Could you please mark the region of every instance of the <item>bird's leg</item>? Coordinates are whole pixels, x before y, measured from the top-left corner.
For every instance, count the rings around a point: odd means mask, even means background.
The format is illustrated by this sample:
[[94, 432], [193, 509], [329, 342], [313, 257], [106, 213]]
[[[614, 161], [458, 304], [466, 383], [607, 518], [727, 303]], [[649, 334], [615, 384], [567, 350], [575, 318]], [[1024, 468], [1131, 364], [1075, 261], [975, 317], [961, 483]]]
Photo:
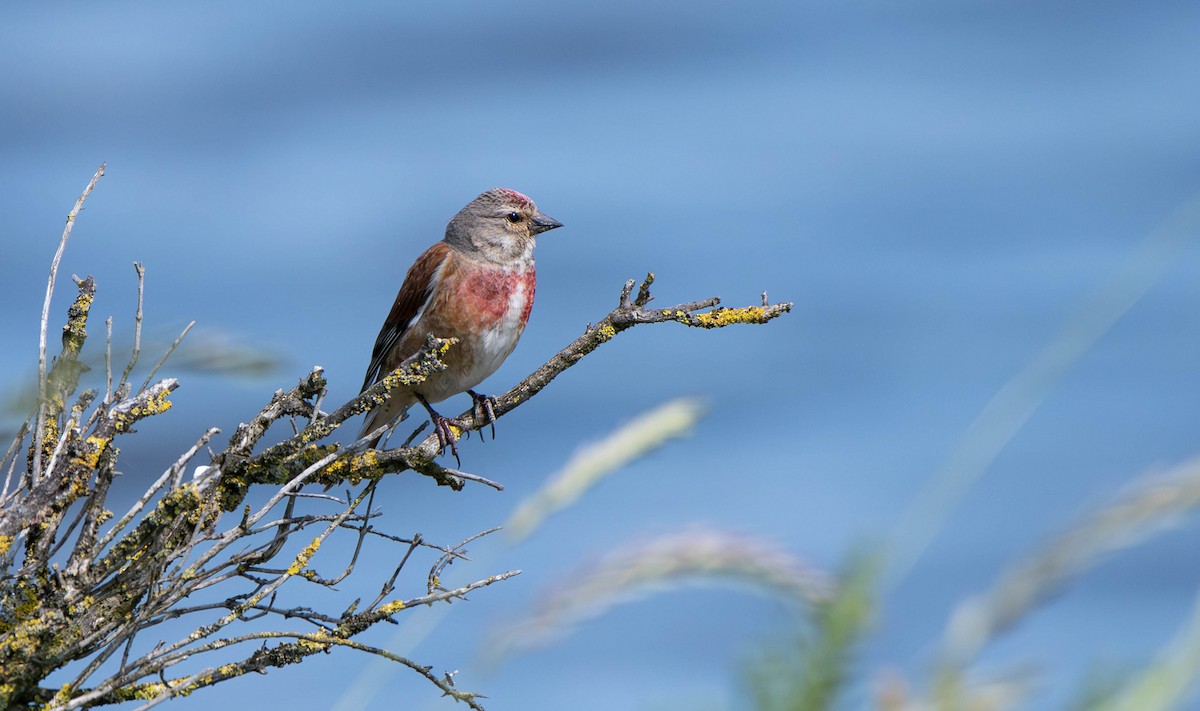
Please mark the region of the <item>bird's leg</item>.
[[466, 428], [461, 422], [455, 419], [445, 417], [436, 412], [422, 395], [415, 394], [419, 401], [426, 409], [433, 423], [442, 452], [449, 447], [459, 467], [461, 463], [456, 445], [457, 438], [451, 428], [456, 427], [465, 432]]
[[496, 420], [494, 409], [496, 403], [496, 399], [490, 396], [481, 394], [471, 390], [466, 390], [473, 400], [473, 406], [478, 412], [480, 417], [483, 421], [491, 426], [491, 431], [492, 439], [495, 440], [495, 424]]

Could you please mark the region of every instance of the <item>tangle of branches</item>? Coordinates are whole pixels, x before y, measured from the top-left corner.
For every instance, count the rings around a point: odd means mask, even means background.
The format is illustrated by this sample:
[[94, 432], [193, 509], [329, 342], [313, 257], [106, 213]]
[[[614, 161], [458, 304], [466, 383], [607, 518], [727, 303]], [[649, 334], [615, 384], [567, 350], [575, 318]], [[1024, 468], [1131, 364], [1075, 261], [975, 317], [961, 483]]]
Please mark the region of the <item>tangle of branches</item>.
[[[430, 335], [423, 349], [374, 386], [332, 411], [323, 410], [326, 380], [316, 367], [288, 391], [279, 391], [203, 465], [194, 460], [220, 432], [209, 427], [119, 516], [107, 508], [121, 450], [139, 421], [168, 411], [178, 380], [156, 376], [187, 329], [138, 385], [131, 378], [141, 351], [143, 267], [136, 264], [139, 294], [133, 350], [120, 373], [114, 369], [109, 318], [103, 381], [81, 389], [87, 370], [80, 361], [97, 288], [91, 276], [80, 280], [62, 330], [62, 349], [51, 362], [47, 354], [47, 332], [58, 264], [81, 207], [104, 172], [101, 166], [72, 210], [51, 267], [41, 325], [38, 402], [0, 461], [4, 482], [0, 495], [0, 707], [80, 708], [143, 699], [142, 708], [253, 672], [263, 672], [340, 647], [366, 652], [411, 668], [453, 699], [480, 710], [479, 695], [457, 689], [449, 675], [356, 639], [364, 631], [416, 607], [449, 601], [519, 574], [513, 569], [449, 590], [440, 585], [440, 573], [480, 534], [448, 547], [379, 530], [374, 497], [380, 477], [410, 470], [456, 490], [468, 485], [502, 486], [485, 478], [436, 463], [438, 443], [433, 433], [407, 446], [384, 450], [368, 449], [371, 435], [345, 444], [330, 441], [343, 422], [381, 403], [397, 386], [415, 383], [444, 367], [440, 359], [456, 342]], [[642, 323], [675, 322], [703, 328], [768, 321], [791, 309], [789, 302], [721, 310], [715, 298], [658, 309], [649, 308], [651, 274], [634, 294], [634, 282], [627, 283], [614, 310], [496, 401], [496, 418], [525, 403], [559, 374], [622, 331]], [[369, 538], [397, 546], [397, 563], [372, 599], [337, 613], [294, 604], [305, 585], [333, 587], [354, 573], [361, 548]], [[334, 533], [356, 540], [350, 558], [333, 574], [318, 573], [312, 559]], [[413, 552], [421, 548], [435, 550], [435, 561], [417, 592], [398, 594], [397, 583]], [[343, 497], [302, 491], [305, 484], [359, 488]], [[292, 427], [279, 443], [262, 447], [265, 435], [281, 421]], [[161, 637], [166, 622], [190, 630], [173, 640]], [[459, 417], [469, 431], [486, 425], [469, 411]], [[66, 681], [51, 687], [44, 682], [53, 673]], [[247, 503], [252, 488], [257, 506]]]

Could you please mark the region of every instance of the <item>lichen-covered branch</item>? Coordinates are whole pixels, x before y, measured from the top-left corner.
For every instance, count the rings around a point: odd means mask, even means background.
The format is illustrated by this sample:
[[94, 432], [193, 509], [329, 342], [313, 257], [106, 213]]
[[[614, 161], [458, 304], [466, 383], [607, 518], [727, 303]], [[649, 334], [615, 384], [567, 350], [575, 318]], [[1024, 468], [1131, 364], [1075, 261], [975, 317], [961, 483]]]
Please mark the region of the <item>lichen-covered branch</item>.
[[[98, 387], [77, 392], [87, 371], [80, 360], [97, 291], [92, 277], [77, 281], [78, 293], [67, 312], [61, 351], [49, 369], [43, 349], [39, 404], [0, 463], [9, 469], [0, 498], [0, 708], [72, 709], [135, 700], [151, 705], [242, 675], [298, 662], [316, 653], [344, 647], [386, 658], [409, 667], [457, 701], [479, 710], [479, 695], [459, 690], [427, 666], [355, 640], [359, 634], [416, 606], [445, 602], [520, 573], [512, 570], [445, 591], [438, 582], [445, 567], [465, 554], [464, 546], [482, 533], [448, 548], [378, 530], [373, 492], [382, 476], [409, 470], [457, 490], [470, 483], [502, 489], [498, 481], [438, 464], [436, 437], [388, 450], [371, 449], [376, 433], [341, 444], [332, 437], [346, 421], [384, 403], [392, 390], [416, 384], [445, 368], [444, 357], [457, 341], [431, 334], [422, 349], [377, 383], [330, 413], [322, 409], [327, 384], [321, 367], [316, 367], [288, 390], [278, 390], [254, 417], [237, 427], [223, 449], [198, 467], [192, 461], [219, 432], [209, 427], [161, 474], [124, 480], [153, 482], [120, 517], [106, 507], [122, 446], [141, 420], [167, 412], [179, 382], [169, 377], [154, 382], [155, 373], [187, 333], [187, 328], [139, 384], [132, 379], [139, 359], [146, 269], [136, 263], [138, 296], [133, 353], [114, 383], [109, 319], [104, 373]], [[617, 308], [494, 403], [497, 418], [528, 401], [562, 372], [619, 333], [639, 324], [673, 322], [700, 328], [767, 322], [792, 308], [790, 303], [721, 309], [716, 298], [659, 309], [649, 308], [651, 274], [634, 294], [634, 281], [624, 285]], [[360, 550], [367, 539], [402, 547], [398, 563], [365, 608], [356, 601], [342, 612], [319, 611], [287, 602], [296, 589], [315, 585], [331, 589], [355, 573]], [[396, 593], [397, 579], [412, 557], [426, 554], [439, 552], [422, 594], [406, 599]], [[146, 650], [143, 638], [168, 619], [189, 621], [191, 634]], [[347, 560], [332, 561], [322, 545], [338, 531], [352, 531], [358, 540]], [[305, 483], [343, 487], [368, 484], [345, 498], [303, 491]], [[245, 631], [242, 623], [263, 618], [279, 619], [282, 629]], [[65, 668], [68, 682], [55, 690], [43, 686], [46, 677]], [[50, 279], [77, 212], [103, 170], [99, 171], [72, 213]], [[470, 411], [459, 418], [468, 431], [484, 425]], [[207, 670], [181, 677], [175, 667], [183, 662]], [[267, 438], [281, 421], [288, 428], [286, 436]], [[265, 494], [249, 506], [248, 494], [256, 487]]]
[[[712, 329], [738, 324], [764, 324], [790, 311], [793, 305], [790, 301], [768, 305], [764, 292], [761, 305], [736, 308], [720, 308], [718, 297], [656, 309], [647, 307], [652, 298], [650, 288], [656, 276], [650, 272], [640, 286], [636, 298], [630, 299], [635, 282], [631, 280], [623, 286], [618, 307], [594, 325], [590, 325], [583, 334], [511, 389], [495, 399], [494, 412], [496, 418], [522, 405], [548, 385], [553, 379], [618, 334], [640, 324], [674, 322], [693, 327]], [[404, 456], [404, 462], [431, 460], [440, 447], [436, 436], [431, 434]], [[456, 418], [470, 430], [477, 430], [487, 424], [472, 411], [468, 411]]]

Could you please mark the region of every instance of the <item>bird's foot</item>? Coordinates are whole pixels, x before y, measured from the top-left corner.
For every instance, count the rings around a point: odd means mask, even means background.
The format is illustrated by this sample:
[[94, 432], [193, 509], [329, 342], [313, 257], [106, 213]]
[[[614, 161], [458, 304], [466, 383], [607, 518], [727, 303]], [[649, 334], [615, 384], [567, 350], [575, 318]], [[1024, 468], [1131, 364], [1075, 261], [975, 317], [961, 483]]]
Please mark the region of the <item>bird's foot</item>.
[[461, 463], [456, 445], [457, 439], [456, 429], [464, 434], [467, 430], [463, 423], [456, 419], [444, 417], [433, 409], [423, 395], [417, 394], [417, 399], [427, 411], [433, 424], [439, 443], [439, 454], [443, 453], [448, 446], [460, 467]]
[[[472, 390], [467, 391], [473, 401], [473, 408], [476, 418], [486, 424], [490, 425], [492, 438], [495, 439], [495, 426], [496, 418], [494, 410], [497, 401], [494, 397], [478, 393]], [[481, 433], [481, 441], [483, 440]]]
[[440, 446], [439, 453], [443, 453], [448, 447], [455, 458], [457, 465], [462, 466], [456, 444], [457, 438], [455, 427], [459, 431], [465, 433], [466, 429], [465, 425], [457, 419], [445, 417], [435, 412], [431, 412], [431, 417]]

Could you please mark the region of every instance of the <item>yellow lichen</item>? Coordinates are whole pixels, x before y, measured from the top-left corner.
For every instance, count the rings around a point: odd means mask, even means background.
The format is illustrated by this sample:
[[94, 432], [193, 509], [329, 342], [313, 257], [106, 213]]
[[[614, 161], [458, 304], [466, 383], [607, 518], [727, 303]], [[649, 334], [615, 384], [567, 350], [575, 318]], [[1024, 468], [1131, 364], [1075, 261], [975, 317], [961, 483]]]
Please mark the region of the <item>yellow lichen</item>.
[[705, 328], [716, 328], [736, 324], [759, 324], [766, 323], [769, 319], [764, 308], [751, 306], [747, 307], [728, 309], [716, 309], [708, 313], [694, 315], [694, 325]]
[[131, 412], [134, 416], [141, 417], [156, 415], [165, 412], [171, 408], [172, 404], [169, 399], [170, 393], [169, 389], [164, 388], [147, 402], [145, 406], [140, 408], [133, 408]]
[[[458, 340], [457, 338], [448, 338], [439, 340], [435, 349], [431, 352], [426, 352], [420, 360], [407, 366], [400, 366], [380, 380], [388, 391], [400, 386], [409, 386], [423, 382], [430, 375], [444, 369], [445, 365], [441, 359]], [[376, 404], [383, 402], [381, 397]]]
[[117, 690], [118, 696], [128, 700], [152, 700], [168, 692], [174, 691], [178, 696], [186, 696], [202, 686], [211, 683], [211, 677], [203, 677], [190, 684], [184, 685], [185, 679], [173, 679], [164, 684], [159, 682], [142, 684]]
[[311, 636], [318, 637], [317, 640], [305, 638], [298, 640], [296, 644], [300, 649], [311, 652], [319, 651], [323, 651], [331, 647], [334, 641], [318, 641], [321, 637], [315, 634]]
[[73, 616], [76, 616], [85, 612], [93, 605], [94, 599], [90, 596], [85, 596], [81, 599], [68, 605], [68, 613]]
[[377, 450], [369, 450], [358, 455], [348, 458], [336, 460], [328, 465], [325, 469], [326, 473], [335, 474], [354, 472], [359, 470], [377, 467], [379, 463]]
[[376, 450], [369, 450], [360, 454], [339, 459], [326, 466], [317, 479], [327, 484], [347, 483], [354, 486], [367, 478], [377, 475], [380, 470], [379, 456]]
[[87, 469], [95, 469], [98, 465], [101, 456], [109, 444], [110, 440], [101, 436], [92, 435], [87, 438], [78, 456], [72, 458], [71, 463], [74, 465], [81, 466]]
[[149, 683], [137, 689], [134, 694], [134, 698], [138, 700], [150, 700], [155, 698], [168, 689], [167, 685], [160, 683]]
[[599, 329], [599, 338], [601, 342], [606, 342], [615, 336], [617, 332], [615, 328], [610, 324], [607, 324]]
[[[42, 441], [43, 445], [42, 451], [44, 460], [48, 462], [49, 456], [55, 451], [60, 434], [58, 423], [56, 417], [46, 417], [44, 425], [44, 432]], [[61, 398], [56, 404], [55, 408], [58, 412], [62, 410]]]
[[46, 708], [63, 705], [70, 700], [71, 693], [73, 686], [68, 683], [63, 685], [46, 706]]
[[0, 535], [0, 556], [2, 556], [8, 551], [12, 544], [14, 540], [12, 536]]
[[296, 575], [301, 572], [321, 545], [321, 539], [315, 539], [298, 554], [294, 561], [289, 567], [287, 571], [288, 575]]
[[114, 417], [115, 423], [115, 431], [120, 432], [127, 432], [132, 424], [138, 420], [165, 412], [171, 408], [170, 391], [165, 387], [143, 405], [134, 407], [125, 413], [119, 413]]

